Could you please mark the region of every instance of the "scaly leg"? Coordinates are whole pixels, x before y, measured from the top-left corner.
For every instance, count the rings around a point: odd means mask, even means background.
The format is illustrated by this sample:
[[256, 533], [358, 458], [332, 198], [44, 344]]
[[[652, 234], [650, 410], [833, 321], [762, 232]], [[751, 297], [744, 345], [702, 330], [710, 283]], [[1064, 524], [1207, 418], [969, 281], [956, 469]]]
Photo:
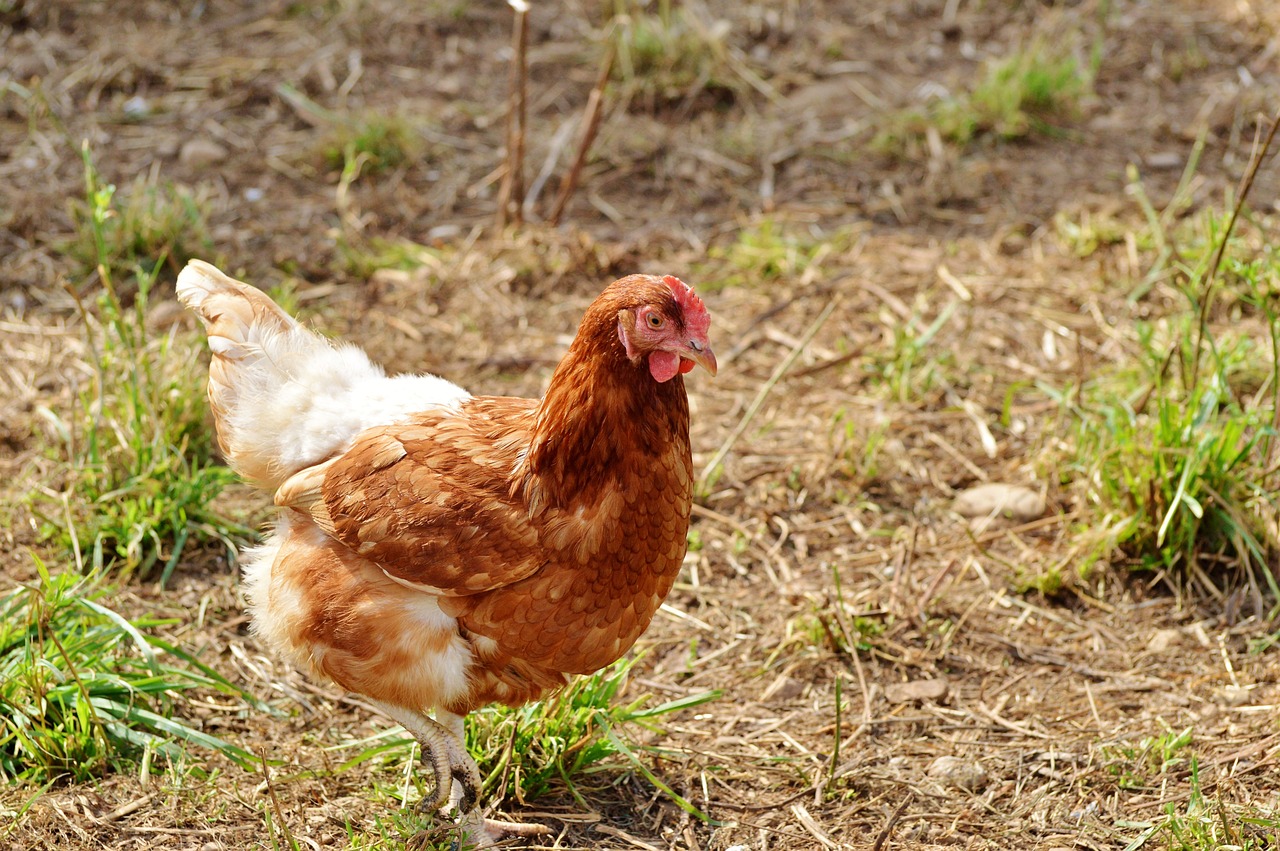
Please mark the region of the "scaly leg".
[[482, 780], [477, 764], [465, 748], [465, 729], [463, 717], [438, 708], [435, 713], [438, 724], [449, 734], [447, 742], [452, 769], [451, 774], [455, 782], [449, 803], [461, 813], [468, 813], [476, 806], [482, 785]]
[[[548, 835], [553, 831], [543, 825], [500, 821], [484, 817], [475, 809], [476, 800], [482, 783], [478, 768], [463, 746], [461, 750], [461, 759], [454, 762], [454, 778], [459, 781], [454, 786], [451, 803], [461, 814], [459, 825], [478, 849], [493, 845], [507, 837], [530, 837]], [[455, 743], [465, 743], [465, 731], [463, 717], [441, 710], [436, 711], [437, 720], [453, 735]], [[460, 767], [466, 776], [460, 776]]]
[[[472, 806], [478, 795], [481, 783], [477, 766], [466, 751], [462, 739], [455, 731], [462, 731], [462, 718], [448, 713], [441, 713], [448, 726], [442, 724], [423, 713], [373, 699], [368, 699], [370, 703], [409, 731], [420, 745], [423, 763], [431, 768], [433, 773], [432, 797], [422, 799], [418, 806], [421, 811], [434, 812], [452, 804], [458, 804], [469, 798]], [[456, 800], [454, 778], [459, 780]]]
[[509, 836], [529, 837], [550, 834], [550, 829], [544, 825], [504, 822], [486, 818], [475, 808], [482, 784], [478, 767], [465, 748], [465, 734], [463, 717], [438, 709], [436, 721], [423, 713], [375, 700], [366, 698], [374, 706], [407, 729], [417, 740], [422, 750], [422, 761], [431, 767], [434, 777], [433, 796], [417, 805], [422, 812], [460, 813], [457, 827], [463, 831], [468, 846], [478, 848], [488, 847]]

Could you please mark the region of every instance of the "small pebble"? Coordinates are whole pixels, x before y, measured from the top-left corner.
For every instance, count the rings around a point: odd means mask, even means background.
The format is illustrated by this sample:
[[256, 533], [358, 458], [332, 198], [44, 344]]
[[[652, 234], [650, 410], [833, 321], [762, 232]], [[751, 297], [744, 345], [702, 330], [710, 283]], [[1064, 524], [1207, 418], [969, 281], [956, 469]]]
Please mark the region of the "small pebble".
[[943, 756], [934, 760], [927, 770], [928, 776], [935, 778], [944, 784], [969, 791], [977, 791], [986, 786], [990, 777], [980, 764], [951, 756]]
[[1098, 809], [1098, 804], [1095, 802], [1090, 802], [1083, 810], [1075, 810], [1070, 813], [1069, 818], [1072, 822], [1078, 822], [1087, 816], [1091, 816], [1095, 815]]
[[1223, 688], [1220, 693], [1221, 702], [1228, 706], [1242, 706], [1251, 703], [1251, 689], [1247, 687], [1243, 686], [1230, 685]]
[[133, 96], [124, 102], [122, 106], [123, 111], [126, 116], [133, 119], [139, 119], [147, 117], [151, 111], [149, 103], [146, 99], [140, 96]]
[[902, 703], [910, 701], [940, 700], [948, 694], [948, 681], [944, 678], [931, 679], [889, 684], [884, 687], [885, 697], [891, 703]]
[[456, 238], [462, 234], [462, 226], [455, 224], [444, 224], [435, 226], [428, 230], [427, 237], [430, 240]]
[[962, 516], [969, 517], [1003, 516], [1014, 520], [1025, 521], [1040, 517], [1045, 511], [1045, 500], [1043, 495], [1026, 487], [993, 482], [979, 485], [960, 493], [953, 502], [953, 509]]
[[1148, 642], [1146, 648], [1148, 652], [1155, 654], [1161, 653], [1173, 646], [1181, 642], [1181, 632], [1176, 629], [1159, 629], [1154, 632]]
[[1154, 170], [1172, 170], [1182, 168], [1185, 162], [1185, 155], [1179, 152], [1172, 151], [1154, 153], [1145, 158], [1146, 166]]
[[188, 167], [200, 168], [220, 162], [226, 158], [228, 153], [226, 149], [216, 142], [203, 138], [193, 138], [184, 143], [180, 150], [178, 158], [180, 163]]

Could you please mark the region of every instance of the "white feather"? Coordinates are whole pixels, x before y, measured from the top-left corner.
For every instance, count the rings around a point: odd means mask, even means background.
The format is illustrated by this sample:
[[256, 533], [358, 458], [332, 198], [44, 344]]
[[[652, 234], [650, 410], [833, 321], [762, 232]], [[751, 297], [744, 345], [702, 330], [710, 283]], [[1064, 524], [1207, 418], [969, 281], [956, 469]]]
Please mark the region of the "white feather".
[[[219, 412], [219, 434], [233, 467], [270, 490], [290, 475], [345, 451], [358, 433], [370, 427], [402, 421], [418, 411], [457, 407], [471, 395], [453, 383], [433, 375], [388, 375], [355, 346], [332, 344], [288, 316], [259, 291], [231, 279], [209, 264], [194, 260], [178, 275], [177, 296], [209, 327], [209, 344], [217, 362], [211, 370], [210, 396]], [[266, 479], [259, 474], [266, 469], [272, 472]]]
[[471, 394], [436, 375], [404, 375], [389, 377], [360, 350], [350, 345], [336, 347], [301, 328], [289, 334], [267, 333], [261, 335], [261, 355], [240, 370], [236, 392], [237, 402], [224, 421], [236, 446], [253, 447], [254, 454], [270, 454], [281, 472], [289, 474], [323, 461], [347, 449], [356, 435], [370, 427], [401, 421], [420, 411], [444, 407], [455, 408]]

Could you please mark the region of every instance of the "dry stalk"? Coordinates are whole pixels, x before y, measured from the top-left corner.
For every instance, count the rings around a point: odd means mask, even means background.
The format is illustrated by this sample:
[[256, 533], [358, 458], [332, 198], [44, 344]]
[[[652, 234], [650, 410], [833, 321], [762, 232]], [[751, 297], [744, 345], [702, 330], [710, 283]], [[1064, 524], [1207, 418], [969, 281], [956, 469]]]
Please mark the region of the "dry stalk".
[[705, 489], [714, 473], [736, 442], [746, 430], [770, 393], [779, 381], [788, 371], [826, 322], [839, 302], [839, 296], [833, 296], [819, 315], [761, 388], [740, 420], [703, 469], [699, 479], [700, 488]]
[[815, 839], [825, 848], [832, 849], [838, 848], [837, 844], [825, 833], [803, 804], [797, 803], [791, 806], [791, 810], [796, 819], [810, 834]]
[[[1218, 270], [1241, 209], [1253, 185], [1257, 171], [1269, 151], [1280, 122], [1280, 109], [1273, 118], [1261, 147], [1255, 150], [1237, 189], [1235, 202], [1206, 274], [1199, 304], [1197, 337], [1194, 349], [1189, 393], [1194, 391], [1198, 383], [1200, 358], [1204, 339], [1207, 332], [1208, 312], [1211, 304]], [[1170, 346], [1157, 377], [1137, 401], [1134, 411], [1142, 414], [1160, 382], [1166, 374], [1180, 346], [1176, 339]]]
[[884, 827], [877, 836], [872, 846], [872, 851], [880, 851], [884, 847], [897, 823], [908, 807], [914, 801], [915, 793], [910, 790], [907, 795], [890, 816]]
[[501, 228], [509, 222], [521, 223], [523, 219], [524, 185], [523, 166], [524, 162], [527, 113], [527, 58], [528, 36], [527, 18], [529, 7], [526, 0], [507, 0], [515, 12], [513, 35], [513, 62], [511, 70], [511, 85], [506, 128], [506, 163], [498, 198], [497, 224]]
[[584, 111], [578, 145], [572, 165], [562, 180], [554, 205], [548, 219], [550, 226], [557, 226], [569, 199], [576, 188], [590, 148], [597, 134], [603, 113], [604, 91], [611, 73], [616, 54], [616, 41], [609, 38], [609, 47]]
[[1194, 391], [1199, 375], [1200, 354], [1203, 347], [1203, 340], [1207, 330], [1208, 312], [1213, 296], [1217, 273], [1241, 209], [1252, 187], [1258, 170], [1269, 151], [1280, 123], [1280, 109], [1273, 117], [1261, 148], [1255, 149], [1237, 191], [1237, 197], [1207, 273], [1200, 303], [1197, 340], [1194, 349], [1190, 389]]
[[264, 780], [277, 820], [284, 835], [288, 848], [297, 849], [297, 844], [292, 836], [291, 831], [283, 814], [282, 808], [272, 782], [266, 758], [266, 748], [261, 748], [258, 753], [261, 763]]

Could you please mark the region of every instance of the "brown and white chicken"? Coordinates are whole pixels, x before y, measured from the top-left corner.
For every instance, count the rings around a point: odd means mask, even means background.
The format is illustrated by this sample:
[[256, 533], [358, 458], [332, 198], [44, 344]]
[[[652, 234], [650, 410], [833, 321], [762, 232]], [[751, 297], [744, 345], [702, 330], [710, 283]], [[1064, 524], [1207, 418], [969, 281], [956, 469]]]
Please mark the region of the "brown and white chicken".
[[212, 355], [208, 391], [220, 445], [229, 464], [245, 479], [271, 494], [282, 512], [269, 538], [244, 558], [244, 589], [258, 636], [296, 663], [361, 696], [414, 734], [433, 773], [433, 794], [423, 807], [471, 810], [481, 784], [477, 766], [464, 748], [463, 715], [489, 702], [519, 705], [619, 659], [643, 633], [677, 577], [685, 551], [692, 493], [689, 411], [683, 376], [697, 364], [716, 374], [706, 306], [677, 278], [631, 275], [614, 282], [590, 305], [542, 400], [472, 395], [430, 374], [388, 376], [355, 346], [332, 344], [298, 323], [255, 287], [233, 280], [208, 263], [192, 260], [178, 278], [177, 297], [204, 322]]

